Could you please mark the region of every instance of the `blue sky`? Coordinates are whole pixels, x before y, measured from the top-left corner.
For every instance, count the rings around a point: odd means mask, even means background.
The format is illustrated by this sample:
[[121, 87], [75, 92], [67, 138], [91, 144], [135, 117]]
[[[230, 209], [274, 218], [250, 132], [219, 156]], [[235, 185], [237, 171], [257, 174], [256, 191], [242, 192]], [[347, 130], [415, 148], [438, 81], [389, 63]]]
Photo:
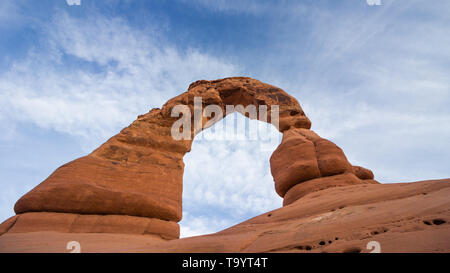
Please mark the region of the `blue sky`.
[[[381, 6], [368, 6], [365, 0], [330, 1], [237, 1], [177, 0], [171, 1], [81, 0], [81, 5], [68, 5], [66, 0], [1, 0], [0, 5], [0, 150], [0, 221], [13, 215], [13, 205], [18, 198], [43, 180], [60, 165], [88, 153], [142, 114], [184, 91], [192, 81], [244, 75], [279, 86], [297, 98], [312, 122], [312, 129], [342, 147], [351, 163], [371, 168], [379, 181], [389, 183], [450, 177], [450, 107], [450, 1], [382, 0]], [[183, 236], [214, 232], [264, 212], [281, 206], [281, 199], [275, 193], [268, 163], [271, 151], [262, 151], [255, 141], [202, 141], [194, 141], [192, 152], [185, 156]]]

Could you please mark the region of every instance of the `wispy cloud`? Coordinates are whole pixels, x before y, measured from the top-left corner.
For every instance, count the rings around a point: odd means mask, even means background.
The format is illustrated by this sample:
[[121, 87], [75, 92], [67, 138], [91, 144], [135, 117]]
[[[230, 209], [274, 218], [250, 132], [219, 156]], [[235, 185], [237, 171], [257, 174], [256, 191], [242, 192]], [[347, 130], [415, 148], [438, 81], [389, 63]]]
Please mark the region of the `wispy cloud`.
[[[259, 73], [261, 78], [265, 78], [295, 95], [312, 121], [313, 129], [323, 136], [331, 139], [341, 146], [353, 163], [363, 165], [373, 169], [376, 176], [380, 181], [393, 182], [450, 177], [450, 172], [440, 162], [449, 161], [450, 146], [441, 141], [445, 138], [450, 138], [450, 131], [446, 125], [450, 119], [450, 111], [447, 106], [450, 102], [450, 66], [448, 62], [450, 52], [447, 48], [450, 41], [449, 17], [450, 5], [446, 2], [428, 4], [423, 1], [383, 1], [383, 5], [378, 7], [362, 6], [350, 8], [348, 3], [341, 3], [335, 8], [325, 8], [321, 6], [311, 6], [309, 15], [295, 16], [275, 23], [273, 37], [274, 42], [273, 49], [264, 59], [271, 64]], [[309, 21], [307, 29], [300, 27]]]
[[82, 137], [90, 142], [90, 149], [128, 124], [138, 115], [146, 112], [153, 107], [160, 107], [166, 100], [185, 90], [190, 82], [199, 79], [209, 79], [230, 76], [237, 73], [234, 66], [219, 58], [203, 54], [193, 49], [182, 52], [177, 50], [173, 45], [161, 42], [159, 38], [160, 34], [154, 31], [150, 33], [130, 27], [123, 19], [109, 19], [101, 16], [84, 20], [74, 18], [63, 12], [55, 16], [51, 25], [46, 25], [43, 40], [44, 44], [30, 50], [27, 59], [14, 63], [8, 71], [0, 76], [0, 92], [2, 107], [0, 114], [3, 119], [17, 121], [30, 121], [41, 127]]
[[71, 6], [76, 5], [81, 5], [81, 0], [66, 0], [66, 3]]
[[[254, 216], [281, 207], [282, 200], [275, 192], [273, 179], [270, 172], [269, 158], [280, 142], [269, 144], [261, 150], [262, 139], [253, 140], [243, 132], [239, 132], [235, 140], [209, 140], [200, 138], [208, 131], [204, 131], [194, 140], [191, 152], [185, 155], [184, 159], [185, 165], [185, 170], [183, 182], [183, 205], [185, 213], [181, 226], [182, 235], [189, 235], [216, 232]], [[233, 122], [238, 126], [244, 125], [247, 121], [249, 126], [260, 126], [274, 135], [282, 136], [273, 126], [256, 120], [248, 120], [240, 114], [232, 114], [208, 130], [217, 130], [219, 135], [229, 135], [234, 129]]]

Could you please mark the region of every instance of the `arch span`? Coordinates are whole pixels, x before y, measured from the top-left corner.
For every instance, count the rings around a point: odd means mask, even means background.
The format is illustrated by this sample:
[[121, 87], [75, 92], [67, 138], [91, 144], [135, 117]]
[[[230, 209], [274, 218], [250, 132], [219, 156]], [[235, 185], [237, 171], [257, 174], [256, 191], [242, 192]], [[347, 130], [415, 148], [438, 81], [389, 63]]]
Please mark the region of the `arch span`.
[[[136, 233], [153, 233], [162, 235], [168, 238], [177, 238], [179, 234], [178, 223], [182, 217], [182, 181], [184, 168], [183, 157], [191, 149], [192, 139], [174, 140], [171, 135], [171, 127], [179, 118], [172, 116], [172, 109], [177, 105], [185, 105], [194, 112], [194, 97], [201, 97], [203, 106], [218, 105], [226, 116], [226, 105], [258, 106], [267, 105], [269, 112], [278, 105], [279, 113], [279, 125], [277, 129], [283, 133], [283, 140], [271, 157], [271, 171], [274, 178], [276, 191], [289, 204], [311, 191], [332, 186], [353, 183], [373, 183], [373, 175], [367, 169], [351, 167], [341, 149], [329, 141], [321, 138], [310, 130], [311, 123], [304, 113], [297, 100], [279, 88], [247, 77], [235, 77], [211, 81], [202, 80], [192, 83], [187, 91], [164, 104], [161, 109], [156, 108], [145, 114], [138, 117], [133, 123], [88, 155], [61, 166], [43, 182], [19, 199], [15, 206], [15, 211], [19, 216], [17, 223], [25, 223], [29, 226], [40, 228], [35, 223], [39, 218], [35, 213], [46, 212], [47, 223], [52, 221], [72, 232], [100, 230], [111, 230], [111, 226], [115, 227], [114, 232], [129, 231], [131, 225]], [[209, 119], [202, 117], [201, 130]], [[199, 131], [192, 127], [192, 137]], [[67, 215], [79, 215], [74, 218]]]

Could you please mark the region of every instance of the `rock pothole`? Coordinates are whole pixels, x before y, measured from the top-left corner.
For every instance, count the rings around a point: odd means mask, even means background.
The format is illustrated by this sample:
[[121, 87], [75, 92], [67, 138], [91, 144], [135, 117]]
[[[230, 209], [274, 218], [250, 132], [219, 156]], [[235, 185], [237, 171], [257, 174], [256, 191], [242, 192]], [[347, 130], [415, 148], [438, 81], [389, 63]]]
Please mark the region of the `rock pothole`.
[[423, 220], [423, 223], [426, 225], [441, 225], [446, 223], [446, 220], [439, 218], [431, 220]]

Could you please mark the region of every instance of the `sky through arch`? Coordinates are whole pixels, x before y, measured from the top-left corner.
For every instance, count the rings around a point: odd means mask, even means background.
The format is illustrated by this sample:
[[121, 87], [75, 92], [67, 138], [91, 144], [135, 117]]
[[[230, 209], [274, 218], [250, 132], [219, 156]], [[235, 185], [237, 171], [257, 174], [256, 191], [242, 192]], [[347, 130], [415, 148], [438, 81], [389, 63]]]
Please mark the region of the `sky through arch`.
[[[256, 120], [251, 120], [238, 113], [228, 114], [224, 119], [217, 122], [211, 127], [199, 133], [194, 139], [191, 151], [184, 156], [185, 167], [183, 181], [183, 218], [180, 223], [181, 237], [198, 235], [216, 232], [257, 215], [282, 206], [282, 198], [276, 194], [270, 169], [269, 158], [278, 145], [282, 135], [275, 127], [268, 123]], [[259, 127], [260, 131], [279, 139], [278, 143], [272, 143], [259, 138], [255, 139], [249, 136], [248, 130], [237, 130], [237, 128], [249, 128], [249, 126]], [[215, 130], [214, 139], [210, 140], [200, 134], [207, 134], [209, 130]]]

